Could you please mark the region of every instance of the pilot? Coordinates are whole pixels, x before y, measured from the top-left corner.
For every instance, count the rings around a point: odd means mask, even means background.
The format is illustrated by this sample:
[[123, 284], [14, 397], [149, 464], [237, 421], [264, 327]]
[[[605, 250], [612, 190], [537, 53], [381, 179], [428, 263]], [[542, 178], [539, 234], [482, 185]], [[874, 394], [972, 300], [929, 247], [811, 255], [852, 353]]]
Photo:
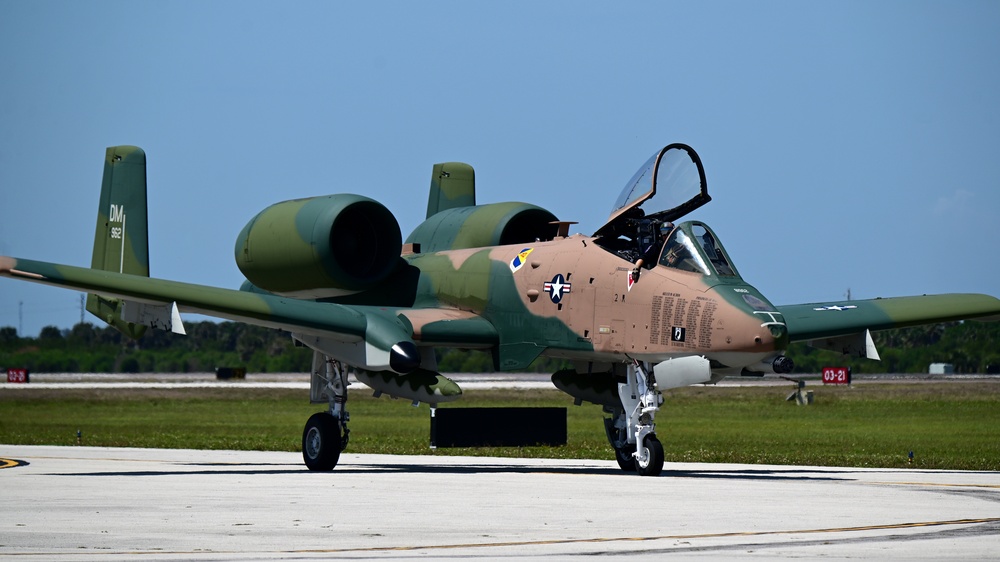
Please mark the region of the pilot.
[[[668, 233], [675, 227], [671, 222], [661, 223], [658, 221], [644, 221], [645, 225], [640, 225], [640, 241], [645, 241], [644, 248], [631, 273], [633, 283], [638, 281], [641, 270], [645, 264], [653, 264], [661, 252], [664, 235]], [[648, 232], [644, 232], [644, 226], [648, 228]]]

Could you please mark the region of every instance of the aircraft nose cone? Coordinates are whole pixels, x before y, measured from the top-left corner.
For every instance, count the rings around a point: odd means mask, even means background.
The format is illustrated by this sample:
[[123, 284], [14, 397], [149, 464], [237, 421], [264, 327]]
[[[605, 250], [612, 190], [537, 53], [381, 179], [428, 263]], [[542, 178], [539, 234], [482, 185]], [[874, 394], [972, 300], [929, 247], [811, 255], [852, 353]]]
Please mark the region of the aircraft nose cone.
[[394, 371], [401, 374], [406, 374], [411, 372], [418, 368], [420, 364], [420, 356], [416, 346], [412, 341], [401, 341], [393, 346], [390, 351], [390, 368]]
[[787, 326], [783, 324], [773, 324], [768, 327], [772, 337], [774, 338], [775, 346], [778, 348], [783, 349], [787, 348], [788, 342], [789, 344]]

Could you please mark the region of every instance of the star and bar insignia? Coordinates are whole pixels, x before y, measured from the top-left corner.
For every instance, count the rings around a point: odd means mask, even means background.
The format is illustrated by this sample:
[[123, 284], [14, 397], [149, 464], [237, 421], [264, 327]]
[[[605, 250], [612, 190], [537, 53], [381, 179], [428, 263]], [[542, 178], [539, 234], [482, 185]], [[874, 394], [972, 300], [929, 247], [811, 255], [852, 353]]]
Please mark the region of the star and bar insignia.
[[571, 283], [567, 282], [562, 274], [556, 274], [554, 278], [549, 282], [545, 282], [543, 289], [545, 292], [550, 293], [550, 297], [553, 303], [559, 304], [565, 294], [571, 292]]
[[826, 311], [830, 310], [837, 311], [842, 311], [851, 309], [855, 309], [858, 307], [854, 305], [841, 306], [837, 305], [829, 305], [831, 306], [826, 306], [812, 309], [815, 311]]

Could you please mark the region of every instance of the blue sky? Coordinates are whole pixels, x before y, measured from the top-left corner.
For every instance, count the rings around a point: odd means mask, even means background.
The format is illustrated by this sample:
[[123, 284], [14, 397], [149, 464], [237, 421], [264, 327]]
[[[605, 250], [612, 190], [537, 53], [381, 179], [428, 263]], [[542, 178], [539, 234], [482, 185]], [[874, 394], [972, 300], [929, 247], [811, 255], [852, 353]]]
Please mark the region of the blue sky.
[[[1000, 2], [375, 2], [350, 4], [327, 2], [0, 2], [0, 254], [78, 265], [89, 265], [105, 146], [134, 143], [147, 150], [151, 267], [157, 277], [235, 288], [243, 281], [232, 256], [238, 230], [258, 211], [279, 200], [341, 192], [364, 193], [395, 212], [405, 237], [423, 219], [432, 163], [459, 160], [476, 166], [479, 202], [526, 201], [543, 206], [589, 235], [603, 223], [620, 188], [652, 152], [673, 141], [691, 144], [704, 160], [713, 202], [691, 216], [711, 224], [745, 278], [777, 304], [858, 298], [948, 292], [1000, 293], [996, 218], [1000, 200]], [[69, 328], [80, 319], [78, 293], [0, 279], [0, 326], [18, 326], [21, 304], [24, 335], [36, 335], [45, 324]]]

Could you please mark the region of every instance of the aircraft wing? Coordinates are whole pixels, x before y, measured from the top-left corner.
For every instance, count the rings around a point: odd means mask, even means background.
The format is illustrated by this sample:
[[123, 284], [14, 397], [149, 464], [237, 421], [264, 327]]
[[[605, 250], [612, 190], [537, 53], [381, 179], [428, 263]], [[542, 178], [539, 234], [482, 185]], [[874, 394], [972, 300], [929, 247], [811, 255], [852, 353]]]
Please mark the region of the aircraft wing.
[[374, 370], [390, 370], [390, 350], [401, 341], [415, 341], [426, 345], [459, 344], [486, 347], [499, 341], [496, 330], [487, 320], [470, 313], [449, 309], [410, 309], [336, 304], [289, 298], [271, 294], [261, 294], [38, 261], [0, 256], [0, 275], [122, 299], [132, 306], [166, 307], [168, 325], [171, 309], [179, 324], [179, 312], [191, 312], [278, 329], [331, 342], [331, 349], [357, 349], [340, 358], [354, 365]]
[[776, 306], [786, 324], [790, 341], [810, 341], [814, 346], [877, 359], [869, 331], [873, 331], [969, 319], [990, 320], [1000, 320], [1000, 300], [992, 296], [980, 294], [944, 294], [821, 303]]

